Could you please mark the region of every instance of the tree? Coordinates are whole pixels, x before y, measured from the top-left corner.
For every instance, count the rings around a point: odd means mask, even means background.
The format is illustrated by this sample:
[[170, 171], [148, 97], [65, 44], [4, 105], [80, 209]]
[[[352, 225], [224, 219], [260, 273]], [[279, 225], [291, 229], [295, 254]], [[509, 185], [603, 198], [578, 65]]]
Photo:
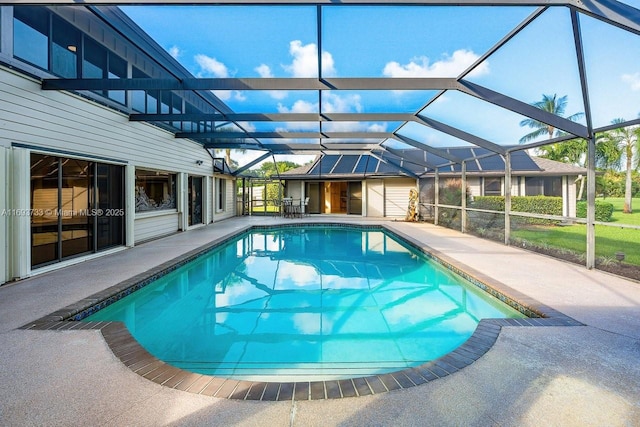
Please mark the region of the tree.
[[[525, 143], [536, 139], [546, 134], [549, 139], [562, 135], [564, 132], [559, 131], [554, 127], [548, 124], [529, 118], [521, 121], [519, 126], [527, 126], [536, 130], [522, 137], [519, 141], [521, 143]], [[542, 100], [531, 104], [533, 106], [542, 110], [560, 117], [564, 117], [567, 103], [567, 95], [557, 98], [557, 94], [551, 95], [543, 94]], [[565, 118], [572, 121], [575, 121], [582, 117], [584, 113], [576, 113]]]
[[[539, 148], [539, 151], [543, 152], [542, 156], [554, 160], [580, 165], [586, 151], [586, 144], [584, 140], [574, 139], [563, 143], [550, 144]], [[519, 126], [527, 126], [536, 130], [524, 136], [518, 141], [522, 144], [537, 139], [542, 136], [547, 135], [549, 139], [566, 134], [565, 132], [560, 131], [553, 126], [530, 118], [521, 121]], [[567, 103], [567, 95], [558, 98], [557, 94], [549, 95], [543, 94], [541, 101], [536, 102], [531, 105], [542, 110], [560, 117], [564, 117]], [[575, 122], [585, 114], [581, 112], [564, 118]], [[581, 199], [584, 189], [585, 181], [585, 177], [581, 177], [580, 188], [578, 198]]]
[[[626, 173], [624, 198], [625, 198], [623, 210], [624, 213], [632, 213], [632, 172], [640, 168], [640, 126], [628, 126], [619, 128], [603, 133], [600, 137], [600, 141], [611, 149], [614, 146], [618, 148], [620, 156], [619, 163], [624, 160]], [[620, 117], [612, 121], [613, 124], [621, 124], [626, 121]]]
[[[274, 175], [299, 167], [300, 165], [296, 163], [289, 161], [279, 161], [277, 162], [266, 162], [262, 164], [259, 170], [262, 176], [268, 178]], [[275, 172], [277, 167], [277, 173]]]
[[[235, 127], [225, 126], [214, 131], [219, 132], [223, 132], [227, 133], [236, 132], [241, 137], [237, 138], [217, 138], [216, 141], [217, 143], [226, 144], [232, 143], [233, 145], [245, 143], [245, 138], [242, 138], [243, 133], [238, 131]], [[226, 163], [230, 168], [235, 169], [239, 166], [238, 162], [231, 158], [231, 154], [232, 150], [236, 151], [240, 153], [245, 153], [247, 149], [239, 148], [226, 148], [222, 149], [215, 149], [216, 155], [224, 151], [224, 156]]]

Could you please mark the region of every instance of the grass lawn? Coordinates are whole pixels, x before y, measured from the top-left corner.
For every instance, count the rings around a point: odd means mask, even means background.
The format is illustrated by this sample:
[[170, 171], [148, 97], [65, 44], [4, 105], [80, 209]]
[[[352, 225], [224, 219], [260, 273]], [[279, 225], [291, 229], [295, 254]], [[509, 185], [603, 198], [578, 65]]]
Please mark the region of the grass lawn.
[[[623, 198], [608, 198], [604, 201], [614, 204], [613, 222], [611, 224], [616, 227], [596, 225], [596, 256], [611, 259], [615, 257], [616, 252], [625, 252], [625, 261], [631, 264], [640, 265], [640, 230], [623, 228], [624, 224], [640, 226], [640, 199], [634, 199], [631, 206], [636, 208], [633, 214], [622, 214]], [[584, 253], [586, 249], [586, 225], [578, 224], [573, 226], [533, 227], [512, 231], [512, 236], [521, 239], [540, 245], [546, 245], [551, 247], [568, 249], [578, 253]]]
[[632, 199], [632, 207], [633, 213], [629, 214], [623, 214], [624, 198], [598, 198], [597, 200], [610, 203], [614, 205], [614, 211], [612, 217], [613, 221], [616, 225], [621, 224], [625, 224], [636, 225], [640, 226], [640, 198], [636, 198]]

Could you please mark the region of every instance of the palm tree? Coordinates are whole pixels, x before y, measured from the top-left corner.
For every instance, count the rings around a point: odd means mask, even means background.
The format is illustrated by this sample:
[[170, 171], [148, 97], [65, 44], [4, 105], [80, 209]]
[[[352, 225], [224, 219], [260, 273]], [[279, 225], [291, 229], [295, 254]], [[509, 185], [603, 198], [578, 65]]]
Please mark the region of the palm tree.
[[[618, 128], [608, 132], [603, 133], [599, 140], [604, 144], [618, 147], [619, 161], [625, 160], [626, 179], [625, 184], [625, 198], [623, 210], [624, 213], [632, 213], [632, 172], [640, 167], [640, 126], [629, 126]], [[612, 121], [613, 124], [621, 124], [626, 121], [621, 118], [617, 118]]]
[[[522, 137], [519, 141], [521, 143], [525, 143], [536, 139], [543, 135], [547, 134], [549, 139], [564, 134], [564, 132], [558, 131], [554, 126], [529, 118], [521, 121], [519, 126], [527, 126], [536, 130]], [[557, 98], [557, 94], [551, 95], [543, 94], [542, 100], [531, 104], [533, 106], [542, 110], [561, 117], [564, 117], [567, 101], [567, 95]], [[565, 118], [572, 121], [576, 121], [583, 116], [583, 113], [576, 113]]]
[[[586, 149], [586, 144], [579, 140], [574, 139], [563, 143], [550, 144], [539, 148], [538, 150], [543, 153], [542, 157], [546, 157], [551, 159], [581, 165]], [[566, 134], [567, 133], [557, 130], [554, 126], [529, 118], [521, 121], [519, 126], [527, 126], [536, 130], [524, 136], [518, 142], [522, 144], [537, 139], [542, 136], [547, 135], [549, 139]], [[542, 110], [560, 117], [564, 117], [567, 103], [567, 95], [558, 98], [557, 94], [549, 95], [543, 94], [542, 100], [531, 104], [533, 106]], [[568, 120], [575, 121], [582, 117], [584, 113], [580, 112], [567, 117]], [[582, 197], [586, 177], [582, 176], [578, 198]]]

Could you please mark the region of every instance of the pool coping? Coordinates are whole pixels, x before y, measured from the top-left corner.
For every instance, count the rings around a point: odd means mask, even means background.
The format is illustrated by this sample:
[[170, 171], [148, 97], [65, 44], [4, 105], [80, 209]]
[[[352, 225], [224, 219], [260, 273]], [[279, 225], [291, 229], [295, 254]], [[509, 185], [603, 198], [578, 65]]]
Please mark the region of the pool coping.
[[[251, 225], [243, 227], [228, 235], [221, 237], [135, 276], [25, 325], [19, 329], [64, 331], [73, 330], [99, 330], [114, 355], [127, 367], [142, 377], [169, 388], [228, 399], [273, 401], [333, 399], [371, 395], [417, 386], [452, 374], [473, 363], [490, 350], [504, 326], [583, 326], [583, 324], [462, 263], [458, 262], [420, 241], [385, 224], [346, 224], [327, 221], [322, 222], [269, 225]], [[403, 240], [432, 259], [467, 279], [477, 286], [522, 312], [536, 317], [501, 319], [482, 319], [469, 339], [448, 354], [419, 366], [385, 374], [341, 380], [286, 382], [271, 382], [236, 380], [210, 375], [194, 373], [171, 366], [153, 356], [138, 343], [122, 322], [89, 322], [80, 320], [107, 305], [118, 300], [162, 276], [207, 252], [216, 246], [223, 244], [248, 231], [293, 227], [320, 227], [324, 226], [367, 229], [381, 229]]]

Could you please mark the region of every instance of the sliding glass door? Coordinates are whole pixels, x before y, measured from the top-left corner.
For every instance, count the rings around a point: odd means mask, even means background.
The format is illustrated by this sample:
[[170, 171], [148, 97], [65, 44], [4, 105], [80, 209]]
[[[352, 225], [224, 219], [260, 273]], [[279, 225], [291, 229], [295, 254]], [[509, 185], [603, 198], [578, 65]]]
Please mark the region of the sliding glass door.
[[84, 160], [65, 158], [42, 154], [31, 154], [31, 267], [41, 266], [71, 257], [94, 252], [111, 247], [124, 244], [124, 170], [122, 166], [106, 164]]

